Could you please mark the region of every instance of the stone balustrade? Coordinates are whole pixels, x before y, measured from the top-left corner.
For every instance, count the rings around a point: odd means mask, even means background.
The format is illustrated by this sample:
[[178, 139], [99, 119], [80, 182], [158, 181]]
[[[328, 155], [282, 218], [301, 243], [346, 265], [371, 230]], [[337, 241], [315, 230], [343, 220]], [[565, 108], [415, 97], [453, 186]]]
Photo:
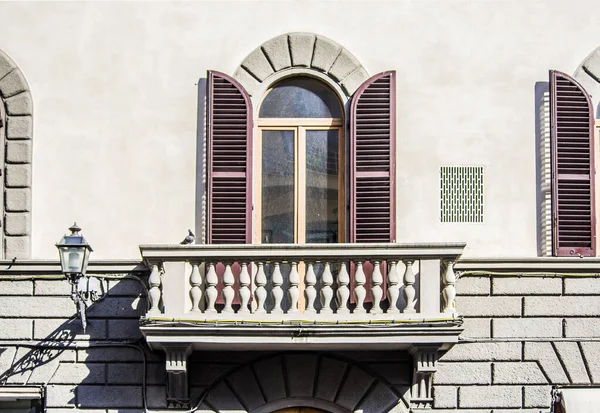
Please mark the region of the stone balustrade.
[[418, 320], [455, 317], [455, 278], [453, 264], [463, 251], [464, 244], [322, 244], [232, 245], [141, 245], [140, 249], [146, 264], [151, 270], [149, 278], [149, 309], [145, 318], [199, 321], [214, 320], [244, 321], [273, 320], [297, 320], [351, 322], [378, 320]]

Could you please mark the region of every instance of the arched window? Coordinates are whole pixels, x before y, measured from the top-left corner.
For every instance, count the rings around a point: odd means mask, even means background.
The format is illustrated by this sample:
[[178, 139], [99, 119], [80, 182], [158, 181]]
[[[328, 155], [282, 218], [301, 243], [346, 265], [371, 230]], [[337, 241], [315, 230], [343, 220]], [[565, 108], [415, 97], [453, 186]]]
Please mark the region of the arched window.
[[261, 227], [259, 243], [330, 243], [345, 239], [344, 158], [345, 148], [343, 111], [339, 101], [333, 90], [319, 80], [308, 77], [292, 77], [281, 81], [268, 90], [260, 106], [257, 124], [260, 156], [257, 188], [259, 192], [258, 212]]

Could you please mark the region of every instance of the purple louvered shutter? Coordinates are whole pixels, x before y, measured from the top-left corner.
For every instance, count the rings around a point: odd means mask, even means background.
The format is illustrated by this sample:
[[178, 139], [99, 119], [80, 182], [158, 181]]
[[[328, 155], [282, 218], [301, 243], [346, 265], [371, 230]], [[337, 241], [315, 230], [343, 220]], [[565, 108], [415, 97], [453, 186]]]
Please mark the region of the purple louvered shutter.
[[249, 96], [242, 86], [235, 80], [229, 76], [219, 72], [209, 71], [207, 97], [208, 167], [208, 242], [214, 244], [236, 244], [251, 243], [252, 197], [252, 107]]
[[350, 202], [351, 206], [350, 243], [376, 242], [390, 242], [395, 240], [395, 196], [394, 192], [395, 162], [395, 71], [387, 71], [374, 76], [361, 85], [355, 93], [351, 104], [350, 143]]
[[551, 71], [550, 78], [552, 173], [553, 242], [555, 256], [595, 256], [594, 160], [594, 119], [593, 108], [590, 97], [579, 83], [569, 76], [561, 72]]

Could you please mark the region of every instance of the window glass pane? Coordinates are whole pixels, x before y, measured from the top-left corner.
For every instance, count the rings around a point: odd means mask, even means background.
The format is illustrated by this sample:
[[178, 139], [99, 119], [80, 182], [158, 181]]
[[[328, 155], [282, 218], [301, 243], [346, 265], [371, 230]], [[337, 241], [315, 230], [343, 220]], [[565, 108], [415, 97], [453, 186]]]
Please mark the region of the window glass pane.
[[261, 239], [263, 243], [294, 243], [294, 221], [295, 213], [294, 206], [295, 152], [294, 131], [288, 130], [277, 131], [273, 130], [262, 130], [262, 230]]
[[333, 91], [323, 83], [315, 79], [303, 77], [295, 77], [284, 80], [275, 86], [266, 96], [260, 108], [259, 117], [266, 118], [342, 118], [340, 105]]
[[317, 243], [338, 242], [338, 130], [306, 130], [306, 243]]

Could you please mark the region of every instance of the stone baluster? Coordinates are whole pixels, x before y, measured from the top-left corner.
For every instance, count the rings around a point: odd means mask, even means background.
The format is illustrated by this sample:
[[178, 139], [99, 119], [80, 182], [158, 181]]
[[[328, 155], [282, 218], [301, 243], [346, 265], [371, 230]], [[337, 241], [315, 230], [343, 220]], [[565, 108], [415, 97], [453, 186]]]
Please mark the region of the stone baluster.
[[264, 269], [264, 262], [257, 262], [258, 270], [255, 279], [255, 284], [256, 288], [255, 291], [255, 295], [256, 303], [257, 307], [255, 313], [262, 314], [266, 313], [265, 306], [266, 297], [267, 293], [265, 287], [267, 280], [266, 275]]
[[321, 290], [321, 300], [322, 308], [320, 312], [322, 314], [332, 314], [331, 303], [333, 296], [332, 283], [333, 285], [333, 278], [330, 267], [330, 262], [325, 262], [322, 277], [323, 286]]
[[192, 270], [189, 281], [191, 286], [190, 292], [190, 296], [192, 303], [191, 312], [200, 312], [200, 304], [202, 296], [201, 283], [202, 285], [202, 278], [199, 269], [199, 265], [196, 263], [192, 263]]
[[280, 263], [275, 261], [274, 268], [272, 277], [273, 287], [271, 293], [273, 300], [274, 306], [270, 314], [282, 314], [283, 312], [281, 305], [283, 297], [283, 292], [282, 288], [283, 278], [280, 268]]
[[443, 313], [456, 313], [455, 304], [456, 291], [455, 288], [456, 278], [455, 274], [453, 270], [453, 261], [444, 261], [446, 268], [442, 280], [444, 287], [442, 294], [444, 302], [444, 306]]
[[218, 292], [216, 287], [218, 283], [218, 278], [215, 267], [217, 265], [214, 263], [208, 263], [208, 269], [207, 273], [206, 278], [207, 287], [205, 292], [206, 300], [206, 308], [205, 312], [208, 313], [213, 314], [217, 312], [215, 306], [217, 299]]
[[380, 314], [384, 311], [381, 308], [381, 300], [383, 296], [383, 290], [382, 288], [383, 278], [380, 267], [380, 261], [374, 260], [372, 261], [373, 267], [372, 280], [372, 285], [371, 292], [373, 300], [373, 305], [370, 311], [371, 314]]
[[307, 263], [307, 269], [305, 279], [306, 286], [305, 290], [306, 304], [305, 314], [311, 315], [312, 314], [316, 314], [316, 309], [315, 311], [314, 305], [316, 297], [316, 290], [315, 286], [317, 281], [313, 263]]
[[225, 269], [223, 277], [223, 282], [224, 286], [223, 291], [223, 296], [225, 304], [222, 313], [234, 313], [232, 306], [235, 293], [233, 286], [235, 282], [235, 278], [232, 271], [232, 263], [225, 263]]
[[347, 271], [345, 262], [340, 262], [340, 268], [337, 279], [338, 288], [337, 289], [337, 302], [338, 306], [337, 310], [337, 314], [349, 314], [350, 312], [348, 307], [348, 303], [350, 295], [349, 284], [349, 275]]
[[405, 265], [405, 271], [403, 279], [404, 287], [403, 295], [404, 295], [406, 306], [403, 311], [405, 313], [416, 313], [415, 307], [417, 302], [415, 298], [416, 294], [414, 284], [416, 280], [414, 272], [412, 267], [414, 260], [407, 259], [402, 261]]
[[158, 265], [152, 265], [151, 273], [149, 277], [148, 282], [150, 287], [148, 293], [150, 304], [150, 308], [148, 311], [148, 315], [156, 315], [161, 313], [159, 306], [162, 295], [161, 287], [162, 281], [160, 271]]
[[388, 287], [387, 294], [389, 302], [389, 307], [387, 313], [391, 314], [395, 314], [399, 313], [399, 310], [397, 304], [399, 296], [399, 277], [397, 269], [397, 265], [398, 261], [394, 260], [389, 261], [388, 283]]
[[364, 286], [366, 282], [366, 277], [363, 268], [363, 261], [356, 261], [355, 264], [356, 266], [354, 279], [355, 283], [354, 293], [356, 302], [356, 307], [353, 313], [366, 313], [364, 306], [364, 302], [366, 295], [366, 290]]
[[241, 305], [238, 313], [250, 313], [249, 307], [249, 303], [251, 295], [250, 288], [251, 278], [248, 269], [248, 263], [243, 262], [239, 265], [241, 265], [240, 278], [239, 276], [240, 287], [239, 291], [240, 301]]
[[291, 267], [289, 276], [289, 280], [290, 286], [288, 292], [290, 300], [290, 308], [288, 313], [299, 313], [298, 304], [300, 295], [299, 292], [299, 285], [298, 262], [291, 262]]

